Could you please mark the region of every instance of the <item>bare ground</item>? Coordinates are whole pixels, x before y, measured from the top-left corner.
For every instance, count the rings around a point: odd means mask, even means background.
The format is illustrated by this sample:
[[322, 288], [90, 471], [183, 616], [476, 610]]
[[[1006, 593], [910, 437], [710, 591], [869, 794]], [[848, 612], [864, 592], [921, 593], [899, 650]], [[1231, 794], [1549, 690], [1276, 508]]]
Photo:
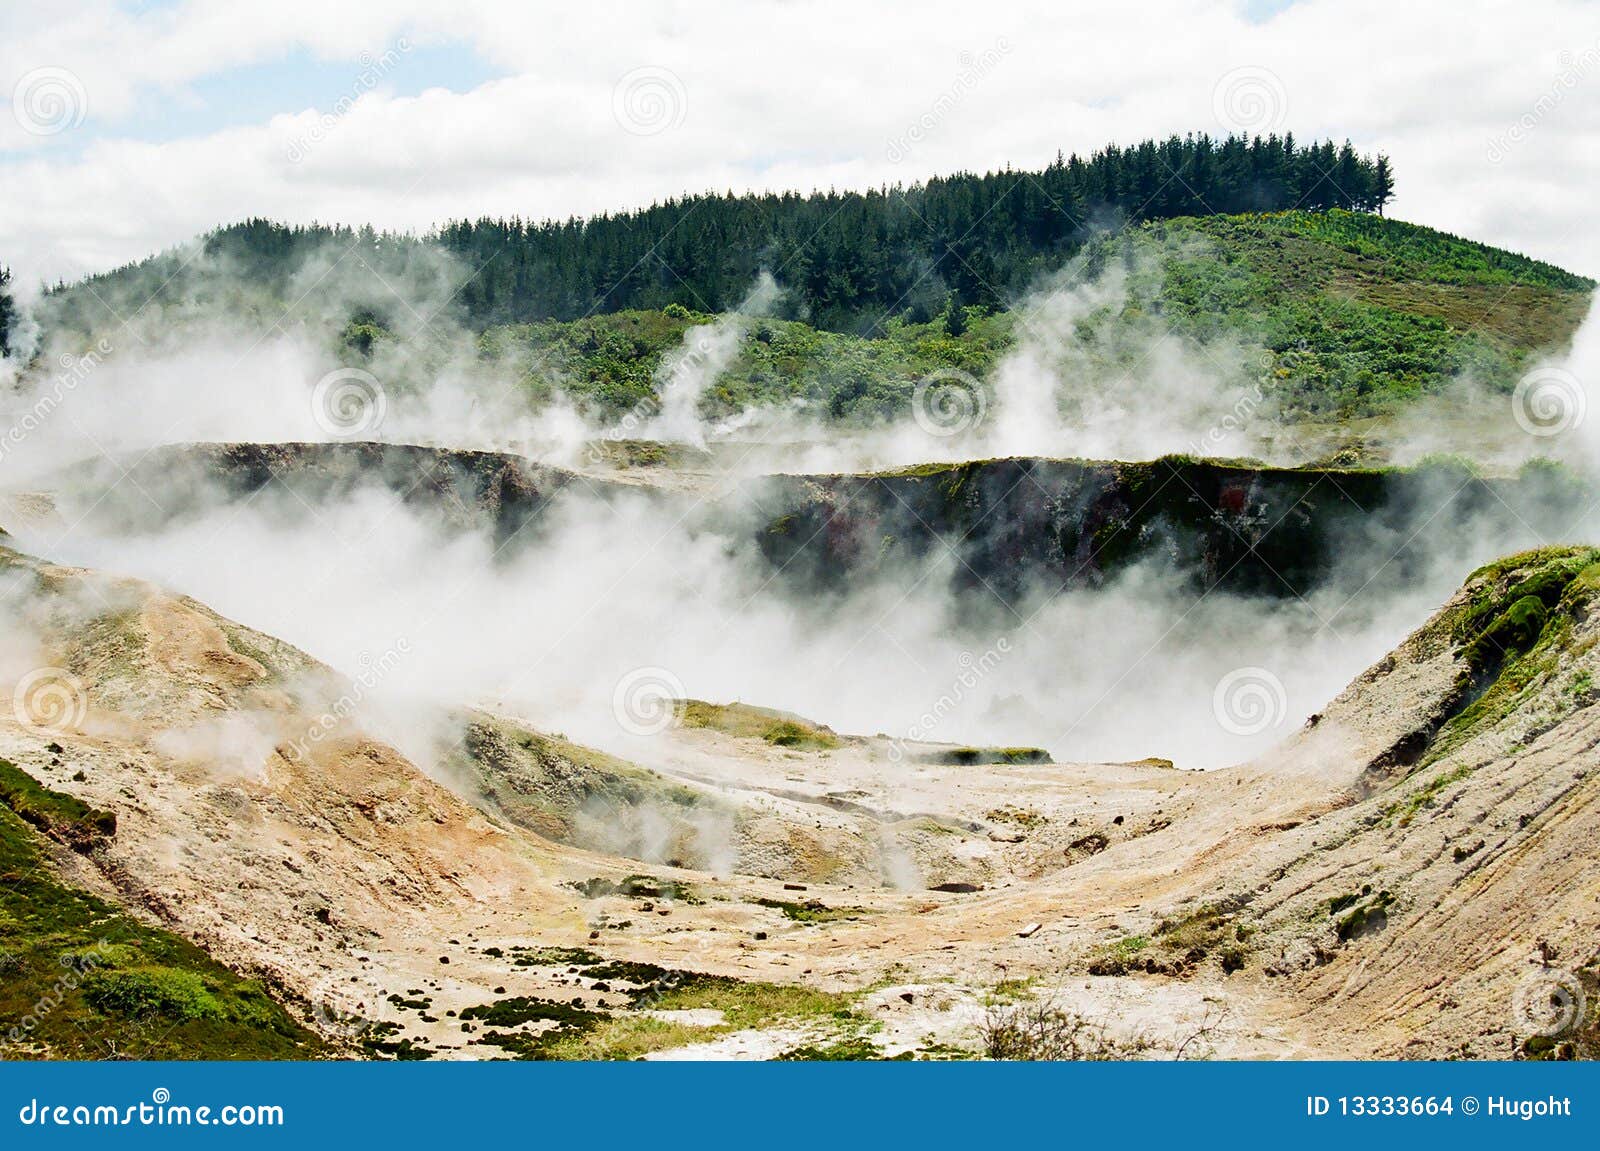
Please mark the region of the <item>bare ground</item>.
[[63, 853], [63, 869], [196, 940], [229, 965], [260, 976], [327, 1034], [357, 1044], [356, 1016], [447, 1057], [501, 1056], [462, 1012], [523, 996], [654, 1024], [662, 1050], [689, 1057], [763, 1057], [839, 1035], [830, 1018], [767, 1012], [754, 1027], [733, 1027], [724, 1008], [657, 1004], [626, 977], [595, 978], [595, 962], [615, 960], [850, 995], [853, 1028], [884, 1055], [975, 1052], [983, 1014], [1005, 998], [1046, 999], [1163, 1053], [1231, 1057], [1512, 1057], [1527, 1037], [1527, 989], [1593, 961], [1600, 936], [1600, 790], [1595, 769], [1600, 713], [1574, 684], [1596, 667], [1600, 620], [1581, 617], [1554, 673], [1514, 710], [1422, 766], [1394, 762], [1393, 749], [1437, 719], [1457, 685], [1461, 657], [1426, 627], [1334, 700], [1313, 725], [1255, 764], [1191, 774], [1157, 764], [935, 765], [893, 755], [885, 739], [844, 738], [834, 750], [794, 751], [713, 730], [674, 728], [635, 756], [636, 763], [737, 812], [732, 865], [672, 868], [542, 838], [469, 791], [442, 784], [395, 748], [343, 720], [309, 741], [341, 689], [334, 676], [301, 653], [152, 587], [5, 553], [7, 576], [30, 590], [0, 672], [6, 692], [37, 668], [61, 669], [86, 707], [63, 723], [0, 708], [0, 753], [52, 787], [118, 813], [116, 837], [86, 858]]

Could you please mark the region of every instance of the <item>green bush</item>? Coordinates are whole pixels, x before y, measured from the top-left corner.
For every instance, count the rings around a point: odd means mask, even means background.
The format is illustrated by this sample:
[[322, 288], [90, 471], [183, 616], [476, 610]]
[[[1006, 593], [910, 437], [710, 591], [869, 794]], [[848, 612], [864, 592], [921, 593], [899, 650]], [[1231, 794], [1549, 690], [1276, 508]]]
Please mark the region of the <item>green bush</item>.
[[139, 1019], [158, 1017], [178, 1022], [203, 1019], [219, 1020], [224, 1017], [222, 1006], [201, 978], [192, 972], [162, 967], [147, 968], [92, 974], [85, 983], [84, 994], [87, 1001], [99, 1011]]

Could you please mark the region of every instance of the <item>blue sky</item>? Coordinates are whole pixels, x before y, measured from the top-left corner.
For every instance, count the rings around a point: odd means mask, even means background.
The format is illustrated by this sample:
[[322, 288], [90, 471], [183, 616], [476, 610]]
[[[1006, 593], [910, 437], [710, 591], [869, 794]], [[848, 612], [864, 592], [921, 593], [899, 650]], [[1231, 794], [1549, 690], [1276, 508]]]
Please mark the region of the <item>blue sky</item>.
[[[155, 92], [141, 102], [134, 115], [113, 125], [99, 125], [99, 131], [133, 135], [154, 142], [207, 134], [221, 129], [263, 122], [275, 114], [313, 108], [324, 112], [351, 93], [354, 78], [360, 74], [364, 63], [357, 58], [318, 59], [305, 49], [296, 49], [257, 63], [199, 79], [178, 95]], [[407, 52], [403, 67], [394, 68], [378, 86], [394, 96], [412, 96], [434, 86], [464, 93], [501, 74], [484, 62], [470, 44], [459, 42], [415, 45]]]
[[[320, 57], [298, 45], [251, 63], [202, 76], [173, 89], [146, 84], [130, 110], [113, 115], [96, 114], [92, 104], [81, 127], [50, 142], [54, 154], [80, 152], [94, 142], [110, 138], [128, 138], [158, 144], [266, 122], [276, 115], [314, 109], [324, 113], [360, 93], [360, 77], [383, 52], [337, 58]], [[490, 66], [467, 41], [412, 42], [403, 54], [403, 64], [384, 71], [375, 84], [376, 90], [393, 97], [415, 96], [432, 87], [463, 93], [506, 73]], [[19, 148], [0, 150], [0, 165], [19, 159]]]

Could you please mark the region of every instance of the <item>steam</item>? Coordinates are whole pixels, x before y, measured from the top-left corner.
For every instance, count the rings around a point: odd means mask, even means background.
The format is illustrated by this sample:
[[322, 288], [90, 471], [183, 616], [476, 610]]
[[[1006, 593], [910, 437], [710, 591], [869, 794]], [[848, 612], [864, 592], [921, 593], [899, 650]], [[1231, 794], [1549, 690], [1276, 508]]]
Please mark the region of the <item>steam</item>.
[[266, 782], [268, 762], [274, 757], [281, 735], [281, 722], [269, 725], [259, 713], [239, 710], [186, 727], [175, 727], [158, 732], [152, 742], [159, 752], [177, 762], [197, 764], [221, 780]]
[[[1264, 371], [1259, 349], [1179, 338], [1148, 308], [1165, 254], [1142, 252], [1095, 271], [1079, 260], [1017, 303], [1015, 341], [986, 380], [953, 365], [906, 385], [905, 409], [875, 425], [841, 424], [806, 395], [708, 423], [701, 413], [707, 396], [743, 352], [754, 319], [770, 315], [783, 296], [782, 285], [763, 271], [735, 310], [688, 329], [655, 371], [654, 394], [620, 419], [603, 416], [572, 399], [560, 365], [540, 352], [497, 337], [487, 344], [454, 320], [453, 300], [471, 275], [431, 249], [401, 276], [359, 245], [311, 252], [281, 287], [287, 310], [222, 256], [186, 252], [183, 275], [201, 286], [175, 298], [160, 289], [165, 264], [117, 282], [104, 306], [81, 292], [34, 302], [44, 327], [30, 317], [22, 329], [39, 337], [26, 358], [19, 352], [0, 379], [0, 461], [13, 488], [74, 460], [132, 453], [183, 442], [325, 442], [357, 439], [515, 452], [572, 468], [598, 465], [586, 444], [631, 437], [719, 450], [719, 465], [743, 472], [866, 470], [932, 461], [1026, 455], [1145, 459], [1176, 451], [1208, 455], [1283, 455], [1282, 436], [1260, 386]], [[366, 334], [350, 317], [379, 317], [389, 335]]]
[[[664, 668], [690, 697], [783, 707], [847, 732], [992, 745], [1039, 745], [1066, 760], [1121, 761], [1159, 755], [1196, 768], [1248, 759], [1287, 735], [1433, 611], [1477, 562], [1540, 541], [1534, 533], [1507, 534], [1507, 520], [1452, 523], [1453, 548], [1440, 548], [1419, 571], [1380, 579], [1396, 539], [1351, 540], [1333, 550], [1343, 558], [1321, 589], [1303, 599], [1195, 593], [1178, 572], [1136, 567], [1099, 589], [1038, 588], [1003, 606], [985, 591], [954, 592], [954, 558], [892, 562], [853, 574], [846, 593], [809, 600], [775, 574], [753, 543], [765, 512], [751, 497], [686, 511], [645, 492], [597, 496], [573, 484], [544, 511], [534, 541], [510, 548], [487, 532], [461, 532], [377, 487], [311, 509], [280, 487], [179, 520], [109, 528], [78, 516], [100, 493], [87, 490], [61, 506], [67, 532], [23, 531], [24, 543], [70, 562], [129, 571], [194, 596], [229, 617], [294, 644], [351, 677], [381, 663], [367, 715], [384, 727], [380, 703], [403, 715], [409, 701], [484, 705], [654, 767], [662, 748], [614, 712], [617, 685], [638, 668]], [[1282, 685], [1282, 704], [1267, 724], [1245, 730], [1219, 716], [1214, 691], [1230, 671], [1263, 667]], [[429, 735], [394, 740], [427, 764]], [[1430, 498], [1415, 513], [1419, 527], [1437, 508]]]
[[1557, 377], [1570, 391], [1570, 407], [1564, 430], [1570, 429], [1572, 433], [1566, 446], [1568, 458], [1590, 471], [1600, 465], [1600, 300], [1595, 300], [1574, 338], [1570, 350], [1557, 365]]
[[[894, 561], [853, 575], [847, 593], [809, 600], [776, 576], [752, 542], [765, 515], [753, 485], [686, 515], [648, 493], [597, 495], [576, 483], [543, 512], [535, 544], [510, 548], [487, 533], [461, 532], [377, 486], [314, 508], [272, 486], [244, 503], [217, 491], [212, 511], [174, 518], [166, 491], [144, 492], [159, 513], [148, 523], [111, 526], [85, 519], [103, 491], [64, 490], [58, 523], [13, 529], [52, 558], [141, 575], [201, 599], [225, 615], [293, 643], [351, 677], [402, 637], [408, 646], [360, 712], [421, 763], [439, 760], [436, 722], [407, 723], [410, 701], [491, 706], [650, 764], [658, 749], [618, 724], [610, 706], [617, 682], [639, 668], [667, 668], [692, 697], [780, 706], [849, 732], [1047, 748], [1060, 759], [1103, 761], [1162, 755], [1196, 767], [1244, 760], [1281, 739], [1446, 598], [1473, 564], [1543, 539], [1500, 522], [1464, 525], [1411, 579], [1371, 581], [1396, 541], [1352, 539], [1320, 591], [1301, 600], [1201, 596], [1166, 568], [1133, 569], [1097, 589], [1031, 588], [1012, 603], [950, 590], [953, 559]], [[523, 358], [485, 356], [475, 337], [451, 323], [448, 302], [463, 280], [446, 259], [424, 265], [394, 294], [326, 252], [297, 272], [290, 289], [332, 284], [262, 333], [247, 324], [272, 311], [248, 296], [227, 320], [195, 303], [154, 304], [87, 348], [63, 325], [45, 338], [32, 368], [9, 381], [8, 407], [35, 417], [0, 453], [7, 486], [59, 481], [64, 462], [188, 441], [336, 441], [349, 435], [318, 403], [330, 373], [352, 373], [360, 439], [511, 450], [550, 462], [581, 466], [583, 445], [616, 430], [570, 399], [555, 368]], [[730, 451], [744, 473], [852, 471], [1010, 454], [1135, 459], [1166, 454], [1293, 456], [1261, 385], [1266, 366], [1258, 348], [1176, 337], [1150, 305], [1161, 257], [1145, 253], [1095, 269], [1076, 263], [1017, 303], [1015, 341], [987, 380], [953, 367], [917, 384], [907, 415], [865, 428], [842, 429], [801, 400], [710, 426], [700, 415], [708, 393], [739, 356], [753, 319], [771, 313], [782, 287], [763, 273], [736, 311], [689, 329], [658, 372], [654, 404], [636, 421], [644, 438]], [[1580, 413], [1556, 436], [1520, 434], [1532, 453], [1592, 461], [1600, 428], [1600, 336], [1591, 315], [1569, 357], [1542, 367], [1577, 382]], [[1274, 715], [1262, 726], [1219, 721], [1216, 686], [1241, 669], [1267, 669]], [[355, 307], [386, 310], [391, 331], [352, 365], [341, 328]], [[187, 732], [184, 746], [250, 770], [248, 731]], [[1004, 640], [1006, 654], [969, 685], [975, 659]], [[1497, 427], [1518, 427], [1505, 397], [1478, 396], [1500, 407]], [[216, 282], [235, 283], [232, 268], [200, 266]], [[1408, 443], [1417, 455], [1429, 446], [1420, 430]], [[359, 408], [373, 385], [383, 404]]]
[[750, 318], [768, 315], [782, 294], [771, 274], [763, 271], [754, 287], [734, 312], [724, 314], [709, 324], [692, 327], [684, 333], [681, 347], [666, 357], [659, 375], [660, 414], [645, 427], [642, 437], [705, 447], [706, 431], [699, 405], [705, 392], [736, 358]]
[[[1119, 262], [1097, 278], [1085, 277], [1081, 265], [1070, 267], [1017, 307], [1022, 336], [994, 371], [995, 418], [979, 437], [986, 455], [1037, 455], [1100, 459], [1149, 459], [1173, 453], [1219, 456], [1253, 455], [1266, 451], [1265, 431], [1274, 425], [1258, 379], [1262, 353], [1231, 345], [1209, 346], [1179, 338], [1152, 316], [1128, 313], [1130, 271]], [[1160, 272], [1157, 259], [1143, 256], [1138, 273], [1149, 279]], [[1120, 313], [1117, 324], [1092, 323]]]
[[1557, 460], [1588, 476], [1600, 474], [1600, 302], [1593, 302], [1568, 349], [1530, 361], [1511, 393], [1487, 387], [1469, 374], [1457, 379], [1442, 394], [1420, 400], [1371, 434], [1371, 445], [1379, 454], [1407, 466], [1432, 455], [1463, 454], [1484, 468], [1507, 472], [1535, 459]]

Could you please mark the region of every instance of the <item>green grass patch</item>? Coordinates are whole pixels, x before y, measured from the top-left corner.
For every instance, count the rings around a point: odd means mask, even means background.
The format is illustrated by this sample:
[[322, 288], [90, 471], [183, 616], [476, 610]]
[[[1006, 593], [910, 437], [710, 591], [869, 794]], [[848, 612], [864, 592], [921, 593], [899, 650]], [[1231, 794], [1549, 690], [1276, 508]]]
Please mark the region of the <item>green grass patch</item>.
[[75, 840], [112, 836], [116, 830], [116, 814], [96, 809], [71, 795], [47, 788], [12, 763], [0, 759], [0, 803], [31, 825], [57, 837]]
[[1194, 964], [1215, 957], [1226, 974], [1241, 969], [1248, 955], [1247, 942], [1251, 933], [1247, 925], [1239, 921], [1235, 910], [1222, 904], [1207, 903], [1180, 917], [1161, 921], [1155, 930], [1154, 941], [1167, 951], [1182, 957], [1185, 963]]
[[1352, 905], [1331, 912], [1335, 917], [1335, 930], [1339, 939], [1346, 942], [1375, 930], [1380, 930], [1387, 924], [1388, 910], [1394, 902], [1394, 895], [1385, 889], [1374, 893], [1370, 886], [1364, 888], [1362, 896]]
[[223, 1007], [201, 977], [191, 970], [159, 967], [92, 973], [84, 982], [85, 1000], [100, 1012], [139, 1020], [164, 1019], [179, 1022], [194, 1020], [220, 1020], [225, 1018]]
[[[39, 835], [7, 805], [0, 808], [0, 956], [6, 957], [0, 986], [0, 1054], [7, 1058], [275, 1059], [320, 1057], [328, 1051], [322, 1040], [298, 1022], [257, 983], [239, 976], [181, 936], [143, 923], [100, 898], [57, 881], [45, 860]], [[55, 819], [79, 810], [70, 805], [50, 808]], [[1, 761], [7, 779], [15, 781], [15, 766]]]
[[[853, 1011], [855, 996], [796, 986], [742, 981], [729, 977], [671, 970], [647, 963], [612, 961], [587, 969], [584, 976], [600, 982], [634, 984], [612, 990], [628, 997], [631, 1007], [608, 1013], [565, 1004], [515, 997], [463, 1011], [461, 1017], [504, 1028], [537, 1022], [551, 1024], [540, 1031], [491, 1031], [471, 1040], [475, 1043], [495, 1046], [520, 1059], [608, 1060], [637, 1058], [648, 1053], [712, 1039], [730, 1032], [802, 1022], [822, 1022], [838, 1031], [843, 1039], [857, 1034], [869, 1023]], [[722, 1021], [707, 1028], [645, 1014], [649, 1011], [705, 1010], [721, 1011]]]
[[678, 901], [697, 906], [704, 902], [691, 885], [681, 881], [636, 874], [616, 880], [598, 876], [569, 884], [587, 898], [618, 896]]
[[[1434, 764], [1479, 731], [1490, 730], [1518, 710], [1560, 673], [1565, 659], [1573, 656], [1572, 632], [1575, 615], [1591, 603], [1600, 587], [1600, 548], [1549, 547], [1511, 556], [1479, 569], [1467, 582], [1474, 589], [1465, 603], [1445, 615], [1424, 636], [1424, 641], [1452, 643], [1465, 665], [1456, 686], [1458, 700], [1449, 719], [1432, 738], [1421, 766]], [[1555, 693], [1554, 697], [1573, 709], [1588, 703], [1586, 672], [1579, 671], [1576, 690]], [[1418, 808], [1414, 806], [1398, 814], [1413, 816]]]
[[862, 1036], [851, 1036], [830, 1043], [806, 1044], [785, 1051], [775, 1056], [775, 1061], [785, 1062], [882, 1061], [884, 1057], [874, 1043]]
[[1408, 826], [1420, 812], [1433, 806], [1437, 797], [1453, 784], [1466, 778], [1472, 774], [1473, 768], [1469, 765], [1463, 764], [1446, 771], [1440, 770], [1385, 812], [1385, 821], [1392, 821], [1402, 827]]
[[684, 727], [715, 730], [737, 738], [761, 740], [774, 746], [798, 750], [830, 750], [841, 746], [841, 738], [830, 729], [784, 712], [741, 703], [715, 704], [697, 700], [682, 700], [676, 704], [679, 721]]
[[781, 911], [788, 919], [801, 923], [821, 923], [858, 918], [868, 913], [866, 909], [859, 907], [830, 907], [817, 900], [798, 902], [762, 897], [754, 901], [757, 905]]

